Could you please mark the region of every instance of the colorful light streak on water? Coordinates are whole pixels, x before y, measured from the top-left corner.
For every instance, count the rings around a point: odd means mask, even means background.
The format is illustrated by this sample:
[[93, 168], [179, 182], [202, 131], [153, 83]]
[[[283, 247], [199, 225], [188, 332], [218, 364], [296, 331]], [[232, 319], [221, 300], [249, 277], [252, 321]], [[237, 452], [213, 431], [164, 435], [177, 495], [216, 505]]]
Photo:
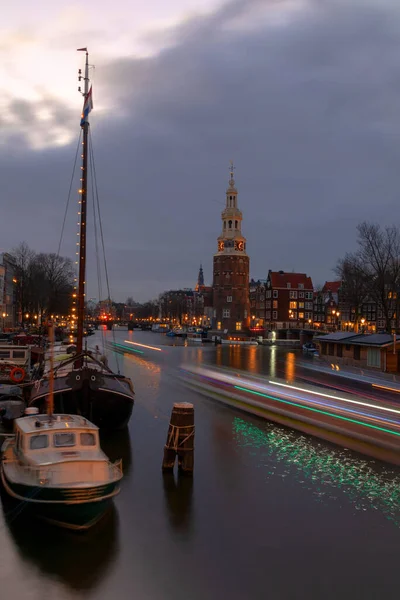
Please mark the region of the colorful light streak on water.
[[278, 402], [290, 405], [306, 410], [325, 415], [330, 417], [366, 427], [384, 432], [396, 436], [400, 437], [400, 433], [398, 432], [360, 421], [332, 413], [327, 411], [323, 411], [312, 407], [297, 403], [286, 400], [272, 396], [249, 389], [238, 386], [234, 386], [236, 389], [272, 400]]
[[157, 347], [155, 347], [148, 345], [130, 341], [128, 340], [124, 340], [125, 342], [126, 343], [145, 348], [157, 351], [162, 352], [162, 349]]
[[377, 469], [373, 461], [360, 459], [347, 450], [341, 450], [318, 443], [314, 440], [282, 428], [274, 424], [266, 424], [263, 429], [237, 416], [233, 420], [233, 430], [238, 446], [248, 448], [252, 454], [255, 450], [261, 451], [262, 465], [268, 469], [268, 479], [274, 475], [283, 477], [294, 474], [297, 482], [317, 496], [319, 502], [338, 501], [338, 491], [344, 493], [357, 511], [377, 510], [400, 528], [400, 470], [383, 467]]

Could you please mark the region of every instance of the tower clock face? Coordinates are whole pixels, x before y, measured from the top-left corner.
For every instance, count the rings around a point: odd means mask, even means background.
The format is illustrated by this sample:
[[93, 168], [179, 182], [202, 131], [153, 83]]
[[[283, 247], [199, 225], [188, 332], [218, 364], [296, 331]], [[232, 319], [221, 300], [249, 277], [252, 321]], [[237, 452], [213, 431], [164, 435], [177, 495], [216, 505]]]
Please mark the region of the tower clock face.
[[224, 243], [223, 241], [219, 241], [218, 244], [218, 251], [223, 251], [224, 249]]
[[235, 243], [235, 250], [240, 251], [244, 251], [244, 242], [242, 241], [238, 241], [236, 242]]

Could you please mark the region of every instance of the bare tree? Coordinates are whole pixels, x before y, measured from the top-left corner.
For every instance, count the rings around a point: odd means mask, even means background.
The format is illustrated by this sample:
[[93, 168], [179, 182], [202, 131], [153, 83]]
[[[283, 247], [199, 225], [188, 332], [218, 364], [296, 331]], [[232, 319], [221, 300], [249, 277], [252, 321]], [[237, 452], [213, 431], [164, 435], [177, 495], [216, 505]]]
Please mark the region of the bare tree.
[[388, 226], [382, 229], [379, 225], [366, 222], [362, 222], [357, 226], [358, 236], [358, 250], [352, 254], [348, 254], [337, 263], [336, 271], [343, 281], [343, 292], [356, 311], [356, 320], [358, 324], [362, 304], [368, 301], [374, 302], [378, 310], [382, 311], [386, 324], [386, 331], [390, 333], [394, 322], [396, 327], [399, 315], [400, 267], [400, 229], [396, 226]]
[[389, 226], [381, 229], [379, 225], [363, 222], [358, 227], [358, 241], [359, 247], [358, 254], [361, 266], [367, 280], [369, 294], [383, 313], [386, 323], [386, 331], [390, 333], [392, 329], [392, 320], [398, 321], [398, 293], [400, 286], [400, 229], [396, 226]]
[[368, 297], [368, 284], [366, 276], [358, 254], [354, 253], [347, 253], [344, 258], [340, 259], [337, 264], [335, 271], [342, 281], [341, 292], [341, 302], [348, 308], [349, 314], [349, 319], [352, 311], [354, 311], [355, 318], [354, 323], [354, 328], [356, 332], [358, 331], [362, 308]]

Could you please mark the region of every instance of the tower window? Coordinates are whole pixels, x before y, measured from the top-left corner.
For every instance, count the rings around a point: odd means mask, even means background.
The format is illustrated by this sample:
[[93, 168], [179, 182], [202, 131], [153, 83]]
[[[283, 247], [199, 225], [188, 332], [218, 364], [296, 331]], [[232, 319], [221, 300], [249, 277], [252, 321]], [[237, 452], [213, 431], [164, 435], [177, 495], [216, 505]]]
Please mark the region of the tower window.
[[226, 228], [226, 222], [225, 220], [223, 225], [224, 231]]
[[235, 220], [235, 229], [239, 228], [238, 227], [238, 222], [239, 221]]
[[232, 227], [232, 220], [229, 220], [229, 229], [233, 228]]

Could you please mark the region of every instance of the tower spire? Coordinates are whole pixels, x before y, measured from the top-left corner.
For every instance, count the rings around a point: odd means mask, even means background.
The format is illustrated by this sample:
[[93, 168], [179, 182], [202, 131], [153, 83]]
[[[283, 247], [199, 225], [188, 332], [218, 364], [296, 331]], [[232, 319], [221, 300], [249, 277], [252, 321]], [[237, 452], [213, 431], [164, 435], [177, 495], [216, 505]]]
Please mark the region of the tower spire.
[[197, 282], [196, 289], [196, 291], [199, 291], [203, 286], [204, 288], [204, 276], [202, 264], [201, 262], [200, 265]]
[[235, 183], [234, 176], [234, 171], [236, 168], [232, 160], [230, 160], [230, 165], [229, 170], [230, 174], [229, 185], [230, 187], [234, 187]]

